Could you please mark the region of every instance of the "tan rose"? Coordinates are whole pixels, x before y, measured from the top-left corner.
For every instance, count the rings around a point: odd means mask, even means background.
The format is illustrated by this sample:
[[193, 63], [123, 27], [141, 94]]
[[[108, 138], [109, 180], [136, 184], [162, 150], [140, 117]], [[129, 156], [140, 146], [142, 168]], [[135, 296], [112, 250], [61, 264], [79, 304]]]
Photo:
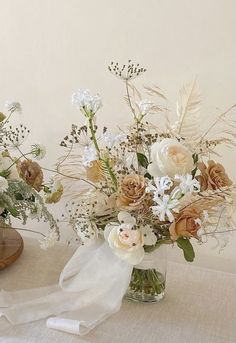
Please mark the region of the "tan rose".
[[208, 166], [207, 166], [202, 162], [198, 163], [197, 166], [200, 171], [201, 171], [201, 175], [197, 176], [198, 181], [200, 182], [201, 188], [202, 191], [209, 190], [215, 190], [224, 187], [232, 185], [232, 181], [229, 178], [225, 171], [225, 169], [220, 163], [216, 163], [212, 160], [208, 161]]
[[144, 198], [146, 194], [145, 190], [146, 188], [146, 184], [145, 179], [144, 177], [137, 174], [135, 174], [131, 175], [125, 176], [120, 185], [117, 200], [117, 207], [121, 209], [125, 209], [129, 210], [136, 209]]
[[18, 167], [19, 172], [20, 176], [26, 183], [30, 185], [36, 190], [39, 192], [41, 190], [43, 181], [43, 174], [42, 170], [40, 166], [37, 162], [33, 162], [32, 160], [24, 160], [23, 162], [19, 162], [17, 167]]
[[90, 166], [86, 167], [86, 175], [88, 180], [95, 183], [98, 182], [102, 181], [105, 179], [104, 174], [103, 166], [102, 165], [102, 161], [96, 160], [94, 161], [92, 161]]
[[193, 237], [198, 238], [197, 233], [197, 232], [200, 227], [200, 225], [196, 220], [200, 218], [201, 214], [196, 208], [192, 207], [187, 207], [182, 211], [178, 214], [174, 222], [171, 224], [169, 229], [170, 233], [171, 239], [175, 241], [176, 240], [180, 237]]

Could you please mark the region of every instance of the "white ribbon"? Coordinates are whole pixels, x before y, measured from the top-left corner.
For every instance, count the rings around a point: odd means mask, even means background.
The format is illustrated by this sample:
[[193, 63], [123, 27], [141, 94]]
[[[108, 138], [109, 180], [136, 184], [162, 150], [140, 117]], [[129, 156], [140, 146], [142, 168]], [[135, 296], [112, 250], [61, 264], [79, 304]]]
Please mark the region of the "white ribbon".
[[115, 256], [106, 242], [97, 241], [92, 245], [88, 247], [84, 246], [79, 247], [64, 268], [60, 276], [59, 284], [51, 286], [27, 290], [12, 292], [7, 292], [3, 290], [0, 293], [0, 316], [4, 317], [13, 324], [17, 324], [30, 322], [44, 318], [47, 318], [47, 327], [74, 334], [84, 335], [111, 315], [119, 310], [125, 293], [129, 284], [133, 266]]

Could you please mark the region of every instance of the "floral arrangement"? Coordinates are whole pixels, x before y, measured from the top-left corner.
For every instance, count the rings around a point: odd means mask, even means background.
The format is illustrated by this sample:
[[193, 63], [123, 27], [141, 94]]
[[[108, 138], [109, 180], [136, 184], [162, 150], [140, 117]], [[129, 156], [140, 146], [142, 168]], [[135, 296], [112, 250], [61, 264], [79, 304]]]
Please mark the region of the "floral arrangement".
[[[47, 318], [47, 327], [73, 334], [85, 334], [120, 309], [124, 295], [132, 300], [146, 302], [156, 302], [163, 298], [165, 290], [165, 260], [162, 255], [167, 245], [177, 245], [183, 252], [185, 259], [190, 262], [194, 260], [194, 242], [203, 243], [210, 237], [214, 237], [222, 250], [227, 241], [230, 231], [235, 230], [232, 214], [234, 208], [235, 186], [225, 170], [224, 166], [215, 160], [218, 155], [217, 147], [222, 144], [229, 146], [235, 146], [235, 124], [230, 115], [236, 106], [233, 106], [218, 116], [205, 131], [201, 124], [200, 105], [200, 96], [196, 80], [189, 82], [180, 90], [177, 105], [177, 115], [173, 123], [170, 121], [166, 97], [158, 87], [145, 87], [144, 91], [149, 95], [148, 101], [135, 86], [132, 81], [147, 70], [129, 61], [127, 65], [111, 63], [109, 71], [123, 81], [126, 91], [125, 100], [128, 104], [133, 120], [131, 124], [114, 133], [97, 125], [97, 114], [103, 105], [100, 95], [93, 95], [86, 89], [75, 92], [72, 97], [72, 104], [81, 111], [85, 121], [83, 126], [73, 125], [70, 133], [62, 140], [61, 145], [65, 149], [65, 153], [57, 163], [53, 187], [43, 187], [51, 202], [55, 202], [61, 197], [62, 191], [67, 198], [66, 210], [62, 220], [72, 226], [77, 235], [80, 244], [74, 254], [61, 272], [58, 284], [33, 290], [22, 291], [23, 303], [9, 303], [12, 294], [4, 291], [0, 295], [0, 299], [6, 307], [1, 309], [1, 313], [13, 324], [17, 324]], [[34, 196], [33, 201], [38, 201], [37, 191], [42, 187], [40, 172], [37, 166], [34, 181], [28, 178], [32, 172], [26, 172], [32, 164], [27, 158], [18, 168], [23, 179], [22, 190], [30, 184]], [[2, 173], [1, 186], [2, 194], [6, 195], [6, 181], [9, 187], [9, 179]], [[27, 196], [25, 207], [31, 211], [31, 201]], [[158, 125], [149, 122], [155, 115]]]
[[[67, 203], [67, 211], [63, 216], [72, 226], [83, 245], [102, 238], [106, 241], [115, 255], [133, 265], [133, 290], [141, 290], [144, 271], [140, 269], [137, 275], [138, 265], [143, 261], [146, 255], [166, 244], [175, 245], [182, 249], [186, 260], [192, 262], [195, 256], [192, 240], [203, 244], [210, 235], [215, 238], [222, 248], [227, 242], [226, 234], [234, 229], [232, 211], [234, 204], [235, 186], [222, 165], [215, 160], [218, 154], [217, 149], [219, 145], [235, 146], [234, 122], [230, 116], [236, 105], [233, 106], [218, 116], [204, 133], [202, 126], [202, 119], [200, 111], [201, 99], [197, 82], [195, 79], [185, 84], [179, 93], [175, 123], [170, 122], [166, 96], [158, 87], [143, 87], [150, 99], [145, 99], [134, 85], [133, 80], [144, 73], [145, 69], [129, 61], [127, 65], [121, 66], [117, 63], [111, 63], [108, 70], [123, 82], [126, 90], [125, 100], [129, 106], [133, 121], [131, 125], [114, 134], [105, 127], [101, 129], [97, 126], [97, 112], [102, 108], [102, 98], [98, 95], [92, 95], [88, 89], [80, 89], [72, 95], [72, 104], [80, 110], [85, 119], [84, 126], [72, 125], [71, 133], [62, 140], [61, 145], [66, 149], [66, 153], [58, 162], [58, 178], [64, 183], [65, 193], [72, 200]], [[151, 283], [150, 292], [158, 295], [161, 291], [157, 286], [160, 281], [157, 274], [153, 272], [145, 276]], [[157, 126], [149, 122], [148, 117], [158, 116], [158, 123], [164, 118], [165, 125], [160, 124]], [[220, 127], [220, 134], [216, 133]]]
[[[21, 111], [21, 105], [17, 102], [7, 102], [6, 107], [8, 111], [8, 116], [0, 112], [0, 223], [1, 229], [8, 227], [11, 228], [13, 217], [21, 220], [23, 224], [26, 224], [28, 218], [42, 220], [49, 223], [50, 229], [48, 236], [38, 233], [44, 236], [40, 243], [42, 248], [46, 248], [52, 245], [59, 237], [59, 229], [57, 223], [49, 212], [45, 204], [46, 203], [54, 202], [55, 195], [58, 190], [54, 190], [55, 186], [51, 181], [48, 185], [43, 183], [43, 172], [41, 167], [36, 160], [40, 160], [46, 155], [46, 150], [44, 146], [40, 144], [36, 144], [32, 145], [31, 150], [27, 153], [21, 152], [21, 146], [29, 132], [26, 126], [22, 124], [14, 129], [10, 123], [10, 119], [13, 114]], [[19, 157], [13, 157], [14, 152], [18, 153]], [[30, 230], [21, 228], [21, 230], [34, 231]], [[41, 190], [45, 195], [40, 195]]]

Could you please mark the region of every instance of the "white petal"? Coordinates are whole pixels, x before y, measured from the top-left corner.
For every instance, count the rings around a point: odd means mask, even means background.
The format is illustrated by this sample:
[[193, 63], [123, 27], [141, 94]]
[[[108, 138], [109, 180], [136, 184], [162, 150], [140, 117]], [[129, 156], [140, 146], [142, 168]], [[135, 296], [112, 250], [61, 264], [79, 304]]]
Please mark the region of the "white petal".
[[110, 223], [106, 225], [104, 231], [104, 236], [105, 240], [108, 240], [109, 235], [113, 228], [119, 225], [116, 223]]
[[132, 216], [131, 215], [131, 214], [125, 211], [120, 211], [118, 215], [118, 219], [120, 223], [124, 223], [131, 224], [132, 226], [136, 224], [136, 219]]
[[149, 174], [155, 177], [161, 176], [161, 172], [157, 165], [158, 164], [152, 163], [148, 165], [147, 170]]
[[140, 248], [130, 253], [123, 250], [117, 249], [114, 250], [115, 255], [124, 260], [130, 264], [132, 265], [136, 265], [140, 263], [143, 260], [145, 252], [144, 251], [143, 247], [140, 247]]
[[146, 226], [142, 228], [142, 232], [144, 237], [144, 245], [154, 245], [156, 243], [157, 239], [157, 238], [152, 229], [150, 226]]

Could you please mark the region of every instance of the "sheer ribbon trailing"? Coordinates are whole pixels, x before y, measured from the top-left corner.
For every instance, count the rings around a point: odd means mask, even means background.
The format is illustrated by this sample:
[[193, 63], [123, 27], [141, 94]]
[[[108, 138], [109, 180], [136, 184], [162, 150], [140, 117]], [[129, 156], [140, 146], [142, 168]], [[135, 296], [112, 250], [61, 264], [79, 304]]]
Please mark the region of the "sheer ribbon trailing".
[[127, 289], [129, 284], [133, 266], [115, 256], [106, 242], [97, 242], [90, 246], [83, 246], [79, 247], [64, 268], [60, 276], [59, 284], [40, 288], [10, 292], [0, 291], [0, 317], [3, 316], [12, 324], [20, 324], [35, 321], [43, 318], [47, 318], [47, 327], [74, 334], [84, 335], [111, 315], [120, 309], [123, 297]]

